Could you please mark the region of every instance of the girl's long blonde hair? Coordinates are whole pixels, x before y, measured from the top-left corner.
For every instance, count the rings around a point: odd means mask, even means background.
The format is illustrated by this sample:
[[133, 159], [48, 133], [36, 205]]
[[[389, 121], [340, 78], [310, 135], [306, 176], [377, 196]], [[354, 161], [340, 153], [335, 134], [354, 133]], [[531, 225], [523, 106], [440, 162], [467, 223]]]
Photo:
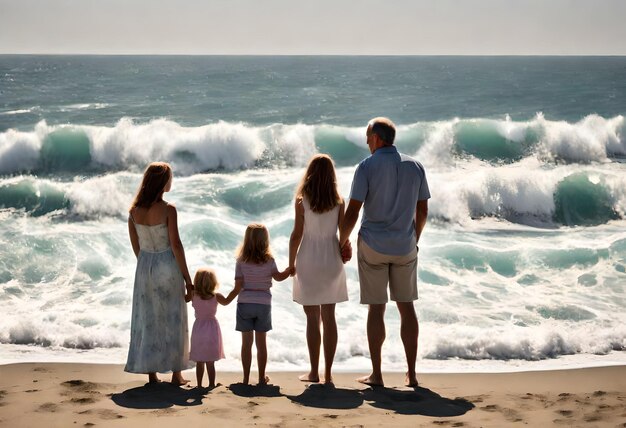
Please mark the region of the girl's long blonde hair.
[[309, 162], [307, 169], [296, 191], [296, 198], [302, 197], [306, 197], [310, 205], [312, 211], [320, 214], [331, 210], [343, 202], [339, 194], [337, 188], [337, 183], [334, 164], [330, 156], [323, 154], [317, 154]]
[[240, 245], [236, 254], [237, 260], [243, 262], [261, 264], [267, 262], [273, 258], [269, 244], [269, 233], [266, 227], [262, 224], [256, 223], [252, 223], [247, 226], [243, 241]]
[[212, 298], [215, 294], [215, 292], [219, 286], [218, 280], [214, 270], [207, 268], [199, 268], [194, 277], [194, 294], [198, 295], [202, 300], [208, 300]]
[[154, 162], [149, 164], [144, 173], [141, 184], [130, 208], [130, 210], [137, 207], [144, 207], [148, 208], [157, 202], [161, 201], [165, 188], [172, 176], [172, 168], [168, 163], [162, 162]]

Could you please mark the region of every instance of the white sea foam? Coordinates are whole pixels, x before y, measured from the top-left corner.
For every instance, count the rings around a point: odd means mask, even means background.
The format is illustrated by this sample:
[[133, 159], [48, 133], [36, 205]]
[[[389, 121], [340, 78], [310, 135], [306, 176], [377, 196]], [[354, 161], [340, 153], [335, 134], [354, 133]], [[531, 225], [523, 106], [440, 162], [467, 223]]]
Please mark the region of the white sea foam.
[[[155, 159], [170, 161], [184, 174], [220, 169], [233, 170], [258, 166], [303, 166], [311, 155], [317, 152], [315, 136], [318, 129], [343, 129], [343, 138], [363, 148], [363, 129], [300, 124], [290, 125], [279, 124], [263, 127], [254, 127], [239, 123], [220, 122], [196, 127], [186, 127], [167, 119], [159, 119], [144, 123], [136, 123], [124, 117], [115, 126], [69, 125], [50, 126], [44, 121], [38, 123], [32, 132], [10, 130], [0, 133], [0, 174], [36, 170], [41, 162], [40, 151], [45, 138], [62, 128], [84, 133], [88, 139], [93, 167], [136, 170]], [[467, 125], [477, 126], [470, 138], [489, 139], [496, 135], [520, 146], [519, 152], [549, 162], [557, 161], [567, 163], [605, 162], [610, 156], [626, 156], [626, 144], [624, 140], [624, 119], [622, 115], [607, 119], [596, 115], [590, 115], [576, 123], [549, 121], [540, 114], [534, 119], [526, 122], [484, 119], [466, 120], [455, 119], [447, 121], [399, 126], [399, 140], [403, 146], [414, 148], [417, 156], [424, 164], [438, 168], [453, 168], [459, 163], [458, 140], [464, 141]], [[345, 153], [348, 148], [342, 147], [344, 139], [326, 143], [325, 147], [332, 152]], [[505, 157], [511, 155], [502, 148], [495, 147]], [[510, 162], [520, 160], [513, 157]]]
[[35, 170], [40, 157], [41, 140], [37, 131], [33, 132], [22, 132], [10, 129], [0, 134], [0, 173], [4, 174], [17, 172], [27, 170]]
[[76, 110], [87, 110], [102, 109], [114, 106], [113, 104], [103, 103], [80, 103], [76, 104], [72, 104], [63, 106], [59, 108], [59, 111], [64, 112]]
[[609, 155], [626, 155], [626, 135], [623, 135], [624, 117], [618, 116], [610, 119], [606, 119], [597, 115], [590, 115], [575, 124], [560, 121], [556, 122], [547, 121], [541, 114], [531, 125], [540, 127], [544, 133], [541, 143], [544, 156], [571, 162], [582, 162], [605, 161]]
[[38, 109], [38, 107], [30, 107], [32, 108], [22, 109], [12, 110], [8, 111], [0, 112], [0, 116], [3, 115], [17, 115], [21, 114], [30, 113]]
[[70, 184], [66, 192], [66, 196], [70, 203], [70, 208], [72, 213], [85, 217], [112, 216], [120, 216], [126, 213], [130, 204], [133, 194], [127, 186], [123, 185], [124, 176], [110, 175], [102, 177], [98, 177], [81, 181], [77, 181]]

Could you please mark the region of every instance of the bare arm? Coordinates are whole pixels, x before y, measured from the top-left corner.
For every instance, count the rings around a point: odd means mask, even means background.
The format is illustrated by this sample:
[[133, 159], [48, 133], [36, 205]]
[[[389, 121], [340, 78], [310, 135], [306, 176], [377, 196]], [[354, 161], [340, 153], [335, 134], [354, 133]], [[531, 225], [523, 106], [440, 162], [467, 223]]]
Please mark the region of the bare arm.
[[215, 296], [217, 302], [222, 305], [226, 305], [231, 302], [229, 301], [228, 301], [226, 297], [219, 293], [216, 293]]
[[356, 224], [360, 210], [364, 202], [352, 199], [351, 198], [344, 216], [342, 224], [340, 226], [340, 232], [339, 243], [342, 248], [348, 240], [353, 229]]
[[173, 253], [183, 276], [188, 294], [193, 287], [188, 269], [184, 249], [179, 234], [177, 223], [177, 213], [176, 208], [172, 205], [167, 205], [167, 224], [169, 237]]
[[243, 279], [236, 279], [235, 282], [235, 286], [225, 299], [223, 303], [218, 300], [218, 304], [219, 303], [223, 305], [228, 305], [241, 291], [243, 287]]
[[304, 217], [304, 209], [302, 205], [302, 199], [297, 197], [295, 204], [295, 215], [294, 226], [291, 235], [289, 245], [289, 269], [291, 269], [291, 274], [294, 275], [295, 273], [295, 263], [297, 252], [302, 240], [303, 235]]
[[277, 272], [273, 274], [272, 273], [272, 278], [277, 281], [282, 281], [289, 277], [291, 273], [291, 271], [290, 266], [283, 271], [281, 272]]
[[133, 251], [136, 257], [138, 257], [138, 256], [140, 249], [138, 236], [134, 223], [129, 215], [128, 221], [128, 225], [129, 235]]
[[417, 202], [416, 209], [415, 222], [416, 242], [418, 243], [427, 220], [428, 210], [428, 200], [422, 200]]

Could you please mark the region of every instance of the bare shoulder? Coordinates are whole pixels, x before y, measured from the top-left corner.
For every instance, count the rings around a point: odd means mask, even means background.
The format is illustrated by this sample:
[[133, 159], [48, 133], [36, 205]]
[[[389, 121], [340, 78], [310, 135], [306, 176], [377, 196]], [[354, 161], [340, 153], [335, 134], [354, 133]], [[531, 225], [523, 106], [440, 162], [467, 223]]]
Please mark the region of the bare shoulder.
[[304, 210], [303, 201], [303, 197], [304, 196], [300, 195], [296, 197], [295, 202], [295, 207], [297, 211], [302, 211]]
[[175, 204], [164, 201], [163, 200], [164, 208], [165, 210], [168, 215], [171, 214], [176, 214], [176, 208]]

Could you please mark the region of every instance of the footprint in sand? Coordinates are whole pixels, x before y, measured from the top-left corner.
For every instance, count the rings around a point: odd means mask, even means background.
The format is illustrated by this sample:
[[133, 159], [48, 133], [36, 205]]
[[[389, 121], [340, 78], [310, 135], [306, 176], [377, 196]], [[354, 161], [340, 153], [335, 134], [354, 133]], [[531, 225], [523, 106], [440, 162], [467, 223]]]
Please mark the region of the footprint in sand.
[[61, 385], [69, 388], [73, 391], [87, 392], [91, 392], [100, 393], [96, 390], [101, 386], [98, 384], [81, 380], [70, 380], [61, 383]]
[[565, 417], [571, 417], [573, 415], [573, 411], [569, 410], [557, 410], [556, 412]]
[[75, 398], [71, 398], [70, 402], [74, 404], [78, 404], [83, 405], [88, 404], [92, 404], [96, 402], [96, 400], [90, 397], [73, 397]]
[[159, 409], [155, 410], [152, 412], [150, 413], [157, 415], [171, 415], [177, 413], [178, 411], [177, 409], [169, 408], [165, 408], [163, 409]]
[[[108, 409], [91, 409], [83, 411], [77, 413], [81, 415], [95, 415], [104, 420], [112, 420], [121, 419], [126, 417], [112, 410]], [[90, 424], [94, 425], [93, 423]]]
[[37, 411], [42, 412], [51, 412], [53, 413], [57, 411], [58, 409], [58, 405], [54, 403], [49, 402], [41, 405], [39, 407], [37, 410]]
[[480, 409], [485, 411], [492, 412], [499, 411], [500, 409], [501, 408], [497, 405], [487, 405], [483, 407], [480, 407]]
[[591, 414], [589, 414], [584, 416], [584, 421], [587, 422], [595, 422], [603, 420], [603, 419], [602, 415], [595, 413]]

